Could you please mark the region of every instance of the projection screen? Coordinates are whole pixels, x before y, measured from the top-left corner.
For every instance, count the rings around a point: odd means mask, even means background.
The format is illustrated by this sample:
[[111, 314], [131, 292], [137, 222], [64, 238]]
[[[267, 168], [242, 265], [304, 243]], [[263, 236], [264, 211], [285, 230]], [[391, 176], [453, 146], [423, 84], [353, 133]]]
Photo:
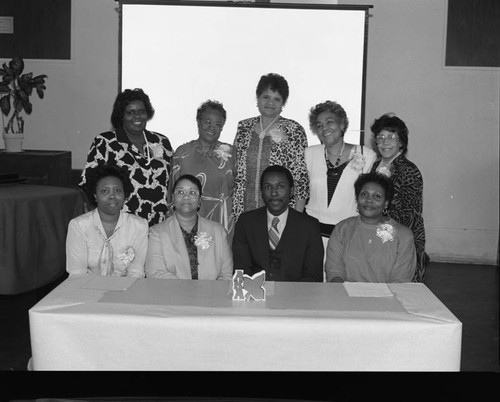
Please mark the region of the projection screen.
[[227, 120], [219, 140], [233, 144], [238, 121], [258, 115], [255, 90], [260, 76], [272, 72], [285, 76], [290, 88], [290, 96], [281, 115], [297, 121], [306, 129], [309, 145], [318, 144], [319, 140], [309, 129], [308, 116], [310, 107], [326, 100], [338, 101], [345, 109], [350, 122], [345, 141], [358, 144], [363, 143], [365, 68], [368, 10], [372, 6], [351, 6], [268, 3], [198, 2], [155, 2], [121, 1], [120, 48], [120, 89], [141, 88], [149, 95], [156, 112], [154, 117], [148, 124], [148, 129], [162, 133], [169, 138], [174, 148], [197, 137], [196, 110], [207, 98], [222, 102], [227, 112]]

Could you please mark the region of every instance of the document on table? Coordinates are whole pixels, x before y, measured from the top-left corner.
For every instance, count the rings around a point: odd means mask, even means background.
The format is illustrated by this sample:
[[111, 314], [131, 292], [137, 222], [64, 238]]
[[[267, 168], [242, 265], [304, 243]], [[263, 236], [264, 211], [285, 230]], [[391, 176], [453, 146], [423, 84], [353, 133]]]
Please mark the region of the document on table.
[[350, 297], [388, 297], [393, 296], [393, 294], [388, 287], [386, 283], [374, 283], [352, 282], [344, 282], [344, 287]]

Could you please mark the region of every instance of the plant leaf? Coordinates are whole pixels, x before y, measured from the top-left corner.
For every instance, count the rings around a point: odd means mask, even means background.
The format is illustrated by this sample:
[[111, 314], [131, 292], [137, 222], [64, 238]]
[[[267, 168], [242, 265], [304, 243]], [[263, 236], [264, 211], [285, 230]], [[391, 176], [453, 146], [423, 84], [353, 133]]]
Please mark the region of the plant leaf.
[[0, 83], [0, 93], [10, 93], [10, 89], [8, 85], [3, 83]]
[[10, 99], [10, 95], [7, 95], [0, 98], [0, 107], [3, 114], [7, 116], [8, 115], [9, 115], [11, 108]]
[[14, 58], [9, 62], [9, 66], [12, 71], [12, 75], [15, 76], [19, 77], [22, 73], [24, 69], [24, 62], [22, 58], [18, 56], [14, 56]]

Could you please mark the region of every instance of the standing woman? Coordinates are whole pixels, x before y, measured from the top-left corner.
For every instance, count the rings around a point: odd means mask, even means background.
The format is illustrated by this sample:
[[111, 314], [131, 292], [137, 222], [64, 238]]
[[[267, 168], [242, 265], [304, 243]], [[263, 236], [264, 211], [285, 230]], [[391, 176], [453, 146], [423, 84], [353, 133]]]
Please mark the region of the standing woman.
[[179, 146], [176, 150], [173, 157], [171, 182], [175, 182], [177, 178], [185, 174], [191, 174], [199, 179], [202, 185], [201, 207], [198, 213], [202, 217], [221, 223], [231, 236], [233, 229], [233, 220], [231, 216], [234, 179], [233, 173], [235, 164], [233, 146], [219, 141], [220, 135], [226, 120], [226, 112], [222, 103], [212, 100], [207, 100], [198, 108], [196, 116], [198, 128], [198, 138]]
[[263, 171], [269, 165], [280, 165], [290, 169], [294, 180], [295, 194], [290, 201], [290, 205], [302, 213], [309, 194], [309, 183], [304, 156], [304, 152], [307, 145], [307, 137], [304, 129], [299, 123], [281, 116], [281, 112], [288, 99], [289, 89], [287, 81], [280, 74], [270, 73], [261, 77], [256, 89], [257, 105], [260, 115], [239, 122], [234, 142], [237, 162], [236, 168], [235, 189], [233, 201], [233, 214], [235, 221], [244, 212], [256, 209], [264, 205], [260, 189], [260, 178]]
[[117, 96], [113, 106], [111, 122], [114, 129], [100, 134], [95, 137], [87, 156], [87, 162], [83, 171], [80, 186], [83, 187], [87, 181], [87, 170], [103, 163], [127, 167], [130, 172], [130, 177], [133, 187], [133, 191], [124, 206], [124, 211], [132, 213], [146, 219], [150, 226], [160, 222], [168, 216], [167, 197], [171, 166], [172, 148], [168, 138], [158, 133], [146, 130], [146, 124], [154, 116], [154, 110], [147, 94], [141, 89], [126, 89]]
[[374, 164], [372, 170], [383, 174], [391, 178], [394, 188], [393, 200], [387, 211], [387, 215], [403, 225], [411, 229], [414, 239], [417, 258], [417, 265], [413, 282], [423, 282], [426, 268], [429, 258], [425, 251], [425, 233], [423, 217], [423, 178], [417, 166], [406, 158], [408, 146], [408, 128], [402, 120], [393, 114], [385, 114], [379, 118], [375, 120], [371, 127], [381, 159]]
[[328, 100], [311, 108], [309, 118], [311, 131], [317, 135], [322, 143], [306, 148], [305, 155], [310, 182], [311, 194], [305, 213], [316, 218], [320, 221], [321, 232], [325, 249], [329, 238], [336, 224], [344, 219], [358, 214], [355, 197], [354, 183], [360, 174], [369, 172], [376, 158], [376, 153], [368, 147], [351, 144], [344, 142], [344, 136], [349, 124], [349, 120], [343, 107], [336, 102]]

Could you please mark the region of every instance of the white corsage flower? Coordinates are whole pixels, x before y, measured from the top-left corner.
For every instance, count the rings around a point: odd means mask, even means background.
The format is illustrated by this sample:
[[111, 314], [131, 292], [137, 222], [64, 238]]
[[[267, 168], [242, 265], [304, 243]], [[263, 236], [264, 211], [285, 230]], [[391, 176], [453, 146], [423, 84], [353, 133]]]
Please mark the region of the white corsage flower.
[[350, 166], [355, 170], [361, 171], [365, 166], [366, 165], [366, 161], [365, 156], [358, 152], [355, 152], [352, 160], [351, 161]]
[[275, 128], [271, 130], [270, 130], [269, 134], [271, 138], [275, 143], [279, 143], [285, 140], [286, 140], [286, 134], [282, 132], [279, 128]]
[[381, 238], [383, 243], [387, 241], [393, 241], [394, 239], [395, 228], [390, 224], [386, 223], [378, 226], [376, 231], [376, 235], [380, 238]]
[[194, 236], [195, 240], [195, 246], [199, 247], [203, 250], [204, 250], [208, 249], [213, 241], [213, 237], [209, 235], [205, 232], [201, 232]]
[[391, 172], [390, 169], [384, 166], [383, 167], [379, 167], [376, 169], [377, 173], [381, 174], [385, 176], [389, 177], [391, 176]]
[[134, 259], [135, 257], [135, 252], [133, 248], [132, 247], [128, 247], [125, 253], [123, 253], [117, 256], [118, 260], [122, 263], [124, 267], [128, 267]]
[[163, 154], [163, 146], [159, 143], [151, 143], [150, 142], [149, 147], [152, 152], [154, 158], [162, 158]]
[[214, 154], [221, 159], [221, 163], [219, 167], [219, 168], [223, 168], [224, 167], [226, 162], [232, 157], [231, 150], [231, 146], [227, 144], [221, 144], [216, 148], [213, 150]]

